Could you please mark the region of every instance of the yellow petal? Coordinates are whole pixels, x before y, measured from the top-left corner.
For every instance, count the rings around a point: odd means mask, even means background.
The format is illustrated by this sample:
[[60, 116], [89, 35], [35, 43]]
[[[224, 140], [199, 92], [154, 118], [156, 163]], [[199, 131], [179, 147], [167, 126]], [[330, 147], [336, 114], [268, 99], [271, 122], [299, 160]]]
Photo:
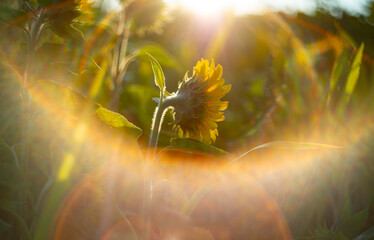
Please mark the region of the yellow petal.
[[218, 64], [213, 73], [211, 77], [209, 78], [217, 80], [221, 78], [222, 76], [223, 70], [222, 66]]

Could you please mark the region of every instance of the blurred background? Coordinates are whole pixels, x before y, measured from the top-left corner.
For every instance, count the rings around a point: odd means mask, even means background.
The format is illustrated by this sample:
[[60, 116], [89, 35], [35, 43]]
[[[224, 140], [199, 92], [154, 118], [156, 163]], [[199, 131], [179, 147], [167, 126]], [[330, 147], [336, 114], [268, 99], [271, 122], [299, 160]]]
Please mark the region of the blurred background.
[[[218, 123], [219, 135], [214, 147], [205, 145], [179, 146], [181, 152], [160, 154], [160, 171], [155, 174], [155, 179], [166, 182], [155, 195], [157, 230], [153, 239], [173, 239], [177, 231], [181, 239], [374, 239], [374, 136], [374, 0], [265, 0], [261, 1], [195, 0], [97, 0], [87, 6], [63, 0], [3, 0], [0, 6], [0, 132], [1, 136], [0, 219], [0, 234], [9, 239], [139, 239], [130, 234], [140, 232], [141, 175], [138, 166], [149, 137], [156, 103], [151, 99], [160, 96], [147, 52], [158, 61], [164, 72], [167, 92], [175, 92], [187, 71], [191, 74], [196, 63], [203, 57], [223, 66], [224, 82], [232, 85], [230, 92], [222, 99], [230, 102], [223, 122]], [[118, 131], [113, 124], [91, 126], [91, 108], [98, 107], [94, 103], [120, 114], [143, 131], [135, 142], [131, 130]], [[50, 80], [74, 90], [78, 97], [72, 102], [59, 87], [47, 85], [42, 96], [34, 95], [32, 88], [23, 82], [28, 76], [30, 81]], [[165, 117], [158, 148], [170, 147], [170, 139], [178, 136], [172, 128], [173, 116], [170, 110]], [[218, 182], [220, 187], [197, 200], [191, 200], [206, 178]], [[221, 165], [258, 146], [274, 141], [278, 142], [242, 156], [240, 163], [227, 171], [220, 169]], [[49, 14], [34, 42], [30, 40], [41, 9]], [[180, 219], [184, 203], [196, 201], [188, 219], [196, 223], [193, 227]], [[25, 86], [36, 100], [27, 106], [23, 90]], [[223, 176], [218, 180], [214, 177], [217, 170]], [[166, 204], [169, 212], [163, 210]]]

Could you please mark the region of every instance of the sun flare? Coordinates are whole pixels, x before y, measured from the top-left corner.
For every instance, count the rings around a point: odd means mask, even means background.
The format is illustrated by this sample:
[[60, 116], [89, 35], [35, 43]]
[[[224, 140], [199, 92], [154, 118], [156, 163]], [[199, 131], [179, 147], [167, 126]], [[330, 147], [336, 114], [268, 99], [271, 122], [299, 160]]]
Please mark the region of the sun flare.
[[199, 16], [204, 17], [210, 17], [220, 15], [225, 11], [230, 8], [230, 1], [224, 0], [165, 0], [165, 2], [171, 5], [176, 5], [186, 9], [187, 10]]

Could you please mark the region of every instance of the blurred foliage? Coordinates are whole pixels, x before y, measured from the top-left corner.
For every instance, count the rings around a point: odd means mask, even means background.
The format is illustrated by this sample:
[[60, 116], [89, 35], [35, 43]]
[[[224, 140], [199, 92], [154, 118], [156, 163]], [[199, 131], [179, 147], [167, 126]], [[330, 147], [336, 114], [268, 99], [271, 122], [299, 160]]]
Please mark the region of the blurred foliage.
[[[185, 72], [201, 58], [212, 58], [224, 68], [223, 78], [233, 86], [227, 97], [230, 106], [225, 112], [226, 120], [220, 124], [216, 147], [185, 139], [178, 139], [170, 124], [174, 120], [170, 112], [166, 113], [159, 141], [160, 147], [166, 147], [158, 157], [174, 152], [171, 167], [180, 158], [206, 159], [223, 155], [229, 160], [237, 153], [261, 146], [238, 161], [239, 166], [246, 174], [246, 181], [253, 178], [263, 186], [282, 212], [291, 234], [296, 239], [374, 239], [373, 185], [374, 53], [374, 2], [368, 5], [369, 16], [351, 16], [344, 12], [338, 16], [320, 7], [314, 15], [275, 13], [259, 15], [235, 16], [229, 12], [214, 21], [204, 20], [179, 9], [171, 15], [162, 1], [133, 0], [121, 2], [123, 10], [108, 13], [100, 7], [94, 8], [87, 1], [53, 0], [4, 0], [0, 6], [0, 236], [5, 239], [47, 239], [62, 233], [59, 239], [94, 239], [117, 229], [121, 236], [137, 239], [142, 223], [138, 213], [142, 197], [138, 182], [141, 175], [135, 168], [143, 163], [143, 153], [139, 150], [146, 146], [156, 103], [151, 100], [160, 96], [157, 86], [175, 91]], [[239, 184], [231, 175], [232, 189], [216, 179], [220, 186], [199, 191], [168, 186], [174, 197], [166, 200], [163, 192], [154, 196], [164, 200], [156, 210], [158, 231], [153, 235], [166, 237], [170, 228], [178, 229], [188, 239], [213, 239], [224, 228], [238, 238], [265, 230], [266, 220], [247, 216], [253, 228], [243, 227], [228, 210], [239, 214], [254, 213], [257, 206], [265, 212], [273, 210], [261, 205], [261, 200], [250, 184]], [[309, 142], [318, 149], [270, 149], [263, 143], [281, 140], [292, 142]], [[192, 162], [186, 170], [181, 167], [172, 170], [171, 176], [196, 171], [194, 178], [210, 179], [203, 162], [200, 170], [195, 169]], [[209, 209], [209, 199], [219, 199], [223, 196], [231, 201], [229, 208]], [[313, 163], [307, 166], [308, 172], [291, 167], [305, 161], [309, 152], [314, 154]], [[258, 161], [278, 167], [270, 172], [255, 166]], [[187, 217], [181, 210], [187, 201], [194, 206]], [[327, 149], [315, 143], [328, 144], [322, 146], [344, 146], [343, 150]], [[165, 74], [154, 84], [153, 71]], [[212, 214], [210, 219], [193, 219], [203, 213]], [[100, 220], [107, 212], [112, 213], [105, 224]], [[67, 225], [56, 227], [57, 216]], [[109, 175], [115, 179], [112, 187], [106, 181]], [[271, 230], [262, 232], [263, 239], [272, 234]], [[70, 209], [65, 215], [63, 206]], [[149, 54], [158, 62], [150, 61]], [[69, 225], [71, 232], [63, 231]], [[214, 219], [217, 228], [211, 226]], [[219, 217], [223, 214], [228, 220]]]

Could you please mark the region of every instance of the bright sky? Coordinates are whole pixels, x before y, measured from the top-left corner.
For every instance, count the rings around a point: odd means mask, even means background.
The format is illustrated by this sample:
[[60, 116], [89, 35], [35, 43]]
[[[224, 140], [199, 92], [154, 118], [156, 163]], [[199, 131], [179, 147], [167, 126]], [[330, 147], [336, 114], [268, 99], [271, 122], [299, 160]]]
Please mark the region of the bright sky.
[[[235, 14], [239, 15], [250, 14], [256, 14], [264, 12], [266, 9], [271, 10], [282, 10], [288, 12], [293, 12], [302, 11], [308, 13], [313, 13], [315, 9], [317, 0], [162, 0], [171, 7], [179, 6], [197, 15], [208, 17], [214, 15], [218, 15], [224, 11], [229, 9], [233, 10]], [[366, 5], [373, 0], [319, 0], [320, 2], [324, 2], [328, 5], [339, 6], [348, 12], [353, 15], [369, 13], [367, 11]], [[120, 8], [119, 0], [93, 0], [98, 4], [102, 3], [104, 8], [108, 11], [115, 11]]]
[[[274, 10], [284, 10], [290, 12], [302, 11], [307, 13], [311, 13], [315, 10], [316, 4], [316, 0], [242, 0], [163, 0], [171, 6], [181, 6], [198, 15], [215, 14], [231, 8], [237, 15], [241, 15], [251, 13], [260, 13], [267, 9]], [[366, 13], [366, 5], [370, 0], [324, 0], [326, 3], [340, 6], [352, 14]]]

